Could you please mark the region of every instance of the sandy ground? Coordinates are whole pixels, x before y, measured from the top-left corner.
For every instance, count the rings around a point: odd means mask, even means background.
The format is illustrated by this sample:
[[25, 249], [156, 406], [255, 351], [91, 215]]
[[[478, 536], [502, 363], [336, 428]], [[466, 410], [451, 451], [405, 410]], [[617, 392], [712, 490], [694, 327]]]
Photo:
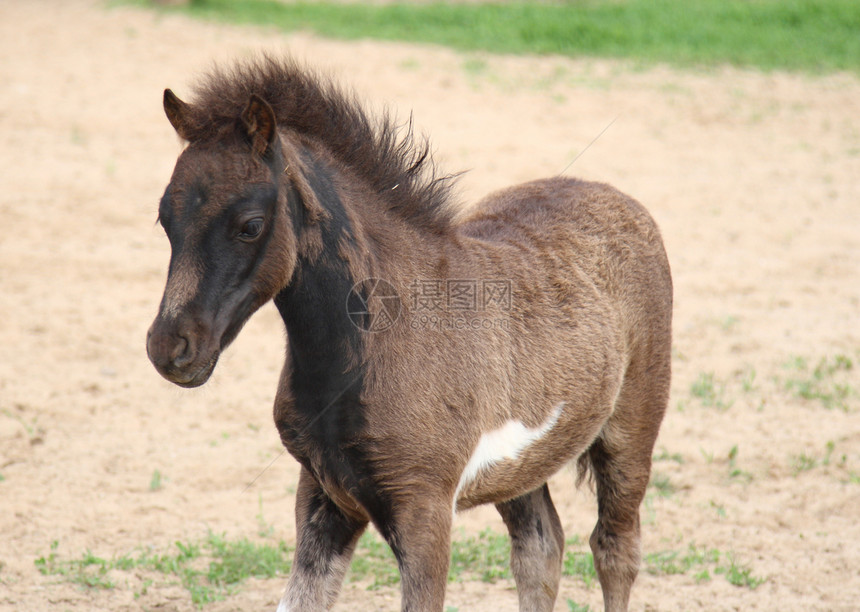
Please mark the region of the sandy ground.
[[[857, 610], [860, 592], [860, 80], [848, 75], [812, 77], [731, 70], [683, 72], [602, 61], [462, 55], [438, 48], [369, 42], [343, 43], [261, 29], [212, 25], [130, 9], [106, 10], [93, 1], [45, 1], [0, 3], [0, 501], [0, 610], [193, 610], [186, 591], [163, 581], [137, 598], [134, 573], [120, 574], [113, 590], [89, 590], [37, 571], [34, 563], [57, 540], [60, 558], [79, 558], [86, 549], [108, 558], [150, 546], [160, 550], [213, 532], [254, 539], [263, 520], [286, 542], [294, 542], [293, 503], [298, 464], [281, 450], [270, 414], [285, 338], [273, 307], [266, 307], [253, 318], [205, 388], [182, 392], [159, 378], [145, 356], [144, 338], [163, 289], [169, 246], [155, 222], [157, 203], [181, 146], [161, 111], [161, 91], [169, 85], [183, 96], [196, 75], [213, 63], [246, 57], [262, 49], [292, 53], [338, 76], [375, 107], [387, 105], [431, 135], [441, 165], [448, 170], [470, 169], [459, 184], [463, 203], [511, 183], [558, 173], [611, 122], [611, 126], [566, 173], [611, 183], [646, 203], [663, 229], [676, 285], [674, 384], [670, 408], [658, 443], [655, 469], [665, 486], [650, 493], [643, 510], [644, 554], [697, 546], [729, 553], [763, 583], [755, 589], [731, 585], [721, 574], [697, 582], [694, 570], [680, 575], [640, 574], [631, 601], [632, 610]], [[567, 534], [585, 539], [596, 519], [593, 495], [564, 470], [551, 484]], [[511, 582], [451, 584], [447, 604], [460, 610], [514, 611], [517, 603]], [[284, 581], [255, 579], [208, 611], [274, 609]], [[346, 586], [336, 610], [399, 610], [397, 589], [367, 591], [362, 583]], [[567, 609], [566, 598], [601, 610], [600, 589], [565, 577], [557, 610]], [[458, 533], [504, 528], [493, 510], [482, 508], [457, 517]], [[839, 355], [853, 360], [853, 369], [814, 368], [825, 357], [832, 366]], [[164, 476], [161, 488], [149, 489], [155, 469]]]

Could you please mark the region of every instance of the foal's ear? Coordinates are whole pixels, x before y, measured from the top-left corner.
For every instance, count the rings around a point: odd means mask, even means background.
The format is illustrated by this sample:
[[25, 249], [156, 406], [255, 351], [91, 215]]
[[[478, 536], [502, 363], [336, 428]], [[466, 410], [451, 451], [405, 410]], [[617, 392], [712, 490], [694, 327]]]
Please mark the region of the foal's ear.
[[276, 135], [276, 122], [274, 112], [270, 105], [256, 94], [251, 94], [249, 101], [241, 116], [241, 120], [247, 136], [251, 143], [253, 151], [262, 156], [268, 151]]
[[164, 110], [169, 121], [181, 138], [185, 140], [190, 140], [190, 114], [189, 105], [181, 100], [169, 89], [165, 89], [163, 100]]

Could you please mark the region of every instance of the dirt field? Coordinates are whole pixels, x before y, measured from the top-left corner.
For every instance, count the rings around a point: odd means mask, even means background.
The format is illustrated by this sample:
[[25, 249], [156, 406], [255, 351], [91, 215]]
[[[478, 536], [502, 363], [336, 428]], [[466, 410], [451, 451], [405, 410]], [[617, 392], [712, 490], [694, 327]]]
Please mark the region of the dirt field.
[[[211, 383], [198, 391], [181, 391], [159, 378], [145, 356], [144, 338], [163, 290], [169, 247], [155, 220], [158, 200], [181, 147], [160, 108], [163, 87], [187, 95], [194, 77], [214, 62], [246, 57], [262, 49], [289, 52], [340, 77], [376, 108], [387, 104], [429, 134], [445, 170], [471, 169], [459, 183], [464, 204], [493, 188], [558, 173], [614, 120], [566, 173], [614, 184], [648, 206], [663, 229], [676, 283], [674, 391], [656, 452], [655, 485], [643, 508], [643, 553], [715, 549], [764, 583], [737, 587], [712, 565], [673, 575], [642, 571], [632, 594], [632, 610], [858, 610], [860, 603], [860, 79], [845, 74], [820, 78], [730, 70], [699, 72], [635, 68], [607, 61], [492, 57], [400, 44], [328, 42], [308, 35], [212, 25], [130, 9], [105, 10], [95, 1], [45, 1], [0, 3], [0, 518], [0, 610], [194, 610], [186, 591], [165, 579], [142, 589], [133, 572], [116, 574], [114, 589], [90, 590], [38, 570], [33, 561], [48, 554], [54, 540], [60, 558], [80, 558], [86, 549], [109, 559], [149, 545], [159, 550], [215, 532], [254, 539], [264, 521], [277, 539], [294, 542], [293, 506], [298, 464], [281, 450], [270, 412], [284, 347], [283, 327], [271, 305], [257, 314], [222, 360]], [[463, 611], [513, 612], [517, 599], [511, 582], [464, 582], [450, 585], [447, 605]], [[592, 493], [575, 489], [571, 470], [555, 477], [551, 486], [567, 535], [587, 539], [596, 517]], [[285, 580], [250, 580], [234, 595], [205, 610], [274, 610]], [[362, 583], [346, 585], [336, 610], [399, 610], [397, 589], [366, 590]], [[566, 598], [602, 610], [600, 589], [568, 576], [556, 609], [567, 610]], [[482, 508], [457, 517], [457, 534], [504, 528], [493, 510]], [[156, 470], [162, 475], [161, 487], [149, 486]]]

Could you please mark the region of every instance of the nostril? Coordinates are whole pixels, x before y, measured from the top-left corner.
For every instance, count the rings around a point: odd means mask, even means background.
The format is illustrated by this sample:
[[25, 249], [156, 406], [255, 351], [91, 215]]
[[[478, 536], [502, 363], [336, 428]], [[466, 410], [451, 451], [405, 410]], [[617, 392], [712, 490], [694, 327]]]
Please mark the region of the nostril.
[[190, 344], [186, 338], [182, 336], [178, 336], [170, 356], [171, 361], [175, 367], [181, 367], [191, 361], [191, 355]]

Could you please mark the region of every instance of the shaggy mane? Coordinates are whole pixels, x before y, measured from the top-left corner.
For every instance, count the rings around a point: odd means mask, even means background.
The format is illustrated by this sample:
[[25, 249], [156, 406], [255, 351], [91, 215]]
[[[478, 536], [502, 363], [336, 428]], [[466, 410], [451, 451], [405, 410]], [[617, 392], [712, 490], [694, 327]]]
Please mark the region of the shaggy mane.
[[253, 92], [272, 105], [278, 123], [318, 142], [336, 158], [366, 180], [391, 209], [407, 219], [437, 228], [451, 224], [454, 213], [450, 204], [453, 175], [439, 175], [431, 156], [427, 138], [415, 139], [411, 119], [406, 126], [398, 126], [389, 114], [376, 118], [371, 118], [352, 95], [342, 91], [330, 80], [300, 66], [294, 60], [266, 57], [242, 63], [230, 69], [216, 69], [195, 88], [195, 98], [191, 104], [196, 116], [191, 135], [192, 140], [213, 136], [233, 128]]

